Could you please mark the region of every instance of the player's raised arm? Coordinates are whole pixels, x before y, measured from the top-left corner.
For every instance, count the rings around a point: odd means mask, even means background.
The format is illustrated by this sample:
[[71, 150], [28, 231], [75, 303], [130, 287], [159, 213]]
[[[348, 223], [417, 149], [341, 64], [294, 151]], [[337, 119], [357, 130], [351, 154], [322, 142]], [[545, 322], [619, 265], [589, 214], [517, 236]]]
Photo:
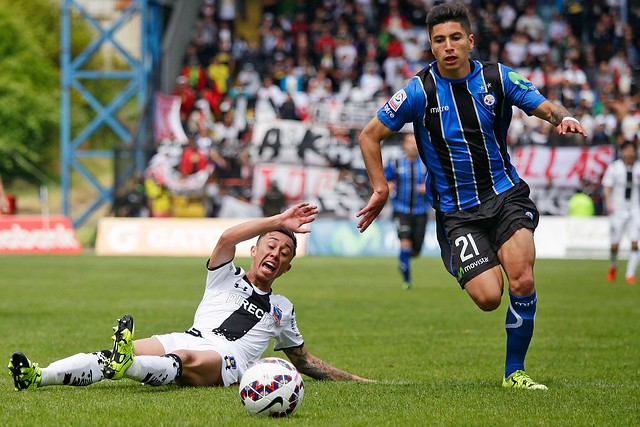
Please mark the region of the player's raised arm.
[[302, 346], [293, 348], [283, 349], [284, 352], [298, 370], [300, 372], [312, 378], [319, 380], [344, 381], [354, 381], [375, 382], [372, 380], [348, 373], [330, 365], [309, 353], [304, 343]]
[[255, 219], [239, 224], [228, 229], [223, 232], [212, 252], [209, 263], [210, 268], [221, 265], [232, 260], [235, 255], [235, 250], [237, 244], [278, 228], [285, 228], [297, 233], [307, 233], [311, 230], [302, 227], [315, 220], [315, 216], [318, 212], [317, 206], [302, 201], [279, 214], [264, 218]]
[[366, 206], [355, 215], [360, 219], [357, 226], [363, 233], [379, 214], [384, 207], [388, 198], [389, 192], [388, 184], [384, 174], [384, 170], [382, 162], [381, 145], [381, 141], [395, 132], [387, 127], [375, 116], [365, 127], [362, 131], [359, 137], [359, 143], [369, 178], [372, 186], [373, 192]]

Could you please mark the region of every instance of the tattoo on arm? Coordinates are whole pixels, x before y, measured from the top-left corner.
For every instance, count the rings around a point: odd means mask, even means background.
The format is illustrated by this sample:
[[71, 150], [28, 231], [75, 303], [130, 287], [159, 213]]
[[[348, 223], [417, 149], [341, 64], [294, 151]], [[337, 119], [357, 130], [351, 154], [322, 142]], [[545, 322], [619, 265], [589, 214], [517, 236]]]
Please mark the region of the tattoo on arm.
[[568, 117], [572, 117], [572, 114], [563, 106], [559, 105], [555, 105], [555, 109], [554, 107], [551, 112], [550, 123], [554, 125], [554, 126], [558, 126], [562, 121], [563, 118]]
[[300, 372], [308, 376], [318, 380], [330, 380], [337, 381], [350, 380], [355, 379], [353, 375], [338, 369], [330, 365], [318, 358], [308, 353], [308, 352], [304, 346], [296, 348], [286, 349], [285, 353]]

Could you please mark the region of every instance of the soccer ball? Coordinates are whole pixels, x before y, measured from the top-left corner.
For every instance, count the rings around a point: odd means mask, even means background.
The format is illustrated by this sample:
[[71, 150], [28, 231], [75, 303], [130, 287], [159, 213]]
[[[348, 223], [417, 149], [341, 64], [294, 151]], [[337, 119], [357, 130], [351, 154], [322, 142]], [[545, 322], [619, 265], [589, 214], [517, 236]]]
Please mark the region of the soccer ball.
[[295, 367], [284, 359], [273, 357], [261, 359], [248, 369], [244, 374], [240, 382], [239, 389], [240, 398], [245, 408], [250, 415], [259, 416], [284, 417], [291, 415], [296, 412], [302, 401], [304, 393], [304, 385], [302, 377]]

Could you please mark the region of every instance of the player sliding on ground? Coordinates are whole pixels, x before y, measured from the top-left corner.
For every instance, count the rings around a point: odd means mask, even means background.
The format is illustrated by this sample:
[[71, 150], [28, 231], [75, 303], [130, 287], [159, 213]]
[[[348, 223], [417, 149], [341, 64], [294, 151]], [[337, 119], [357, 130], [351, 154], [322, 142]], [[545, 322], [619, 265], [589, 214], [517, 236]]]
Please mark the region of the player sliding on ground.
[[[294, 233], [306, 233], [310, 230], [304, 226], [313, 221], [318, 211], [316, 206], [300, 203], [277, 215], [253, 220], [231, 227], [222, 234], [206, 264], [207, 274], [204, 296], [195, 314], [193, 326], [185, 332], [177, 332], [133, 341], [134, 321], [128, 314], [122, 317], [115, 328], [113, 349], [73, 355], [42, 368], [19, 352], [13, 354], [8, 365], [16, 390], [33, 389], [50, 385], [86, 386], [107, 379], [131, 378], [144, 384], [157, 386], [173, 383], [182, 386], [228, 386], [238, 383], [245, 370], [263, 354], [273, 337], [275, 342], [274, 350], [282, 350], [301, 373], [320, 380], [347, 380], [370, 381], [335, 368], [309, 353], [297, 326], [293, 305], [286, 297], [272, 293], [273, 281], [291, 269], [291, 262], [296, 253], [297, 241]], [[251, 249], [252, 263], [247, 272], [234, 264], [236, 245], [258, 236], [258, 240]]]

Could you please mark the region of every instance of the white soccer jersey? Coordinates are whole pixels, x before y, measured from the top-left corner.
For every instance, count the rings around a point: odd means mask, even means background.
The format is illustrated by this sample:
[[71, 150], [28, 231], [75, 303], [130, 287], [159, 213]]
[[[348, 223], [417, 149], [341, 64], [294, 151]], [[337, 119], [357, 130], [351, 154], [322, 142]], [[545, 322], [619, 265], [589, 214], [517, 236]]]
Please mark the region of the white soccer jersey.
[[613, 205], [613, 212], [610, 216], [610, 237], [611, 243], [619, 243], [626, 228], [631, 241], [637, 241], [640, 235], [640, 162], [635, 162], [631, 167], [627, 167], [620, 158], [611, 163], [606, 170], [602, 180], [602, 186], [610, 188], [611, 196], [611, 201]]
[[618, 210], [626, 210], [634, 208], [640, 209], [640, 162], [636, 161], [631, 167], [627, 167], [620, 158], [613, 162], [608, 166], [602, 179], [602, 186], [611, 188], [611, 196], [614, 212]]
[[249, 282], [243, 269], [235, 266], [232, 261], [208, 271], [204, 296], [195, 313], [193, 327], [211, 341], [219, 340], [224, 347], [232, 350], [235, 355], [249, 362], [257, 360], [267, 348], [271, 339], [275, 339], [274, 350], [301, 346], [304, 341], [298, 329], [293, 305], [286, 297], [272, 293], [264, 294]]

